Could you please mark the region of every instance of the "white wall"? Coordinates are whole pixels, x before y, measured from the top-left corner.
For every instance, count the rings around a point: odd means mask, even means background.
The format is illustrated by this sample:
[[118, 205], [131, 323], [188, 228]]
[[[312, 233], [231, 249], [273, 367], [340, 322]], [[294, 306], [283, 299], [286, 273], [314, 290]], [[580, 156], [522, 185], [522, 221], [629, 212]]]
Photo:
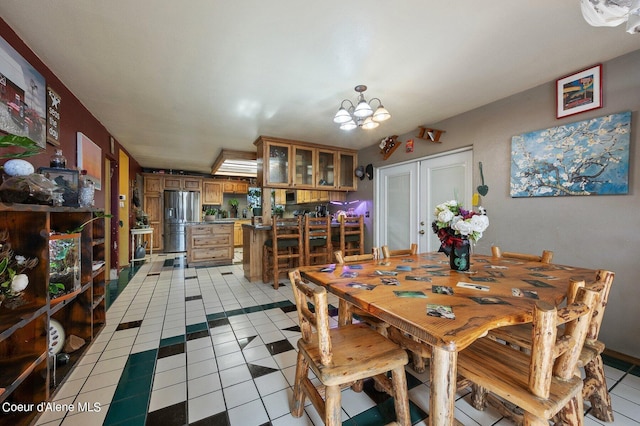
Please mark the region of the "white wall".
[[[491, 245], [495, 244], [512, 251], [538, 253], [545, 249], [554, 250], [554, 263], [611, 270], [616, 273], [600, 336], [608, 348], [636, 358], [640, 358], [640, 197], [636, 190], [638, 174], [636, 170], [640, 155], [637, 149], [640, 101], [640, 50], [603, 64], [603, 86], [604, 108], [590, 111], [559, 120], [555, 119], [555, 80], [546, 84], [437, 123], [424, 124], [444, 131], [440, 145], [415, 138], [417, 130], [400, 136], [398, 140], [404, 142], [411, 138], [415, 141], [414, 153], [406, 153], [403, 143], [387, 161], [383, 161], [375, 140], [374, 145], [359, 152], [359, 164], [373, 163], [374, 167], [387, 165], [471, 145], [474, 151], [474, 188], [481, 184], [478, 163], [482, 161], [485, 181], [490, 190], [481, 203], [488, 211], [491, 225], [475, 248], [478, 253], [489, 254]], [[630, 154], [629, 194], [612, 196], [511, 198], [509, 194], [511, 137], [515, 135], [628, 110], [632, 111]], [[358, 192], [350, 194], [349, 199], [373, 200], [373, 180], [358, 181]], [[367, 228], [373, 231], [373, 216], [367, 220]], [[371, 247], [373, 239], [369, 234], [366, 241], [367, 247]]]

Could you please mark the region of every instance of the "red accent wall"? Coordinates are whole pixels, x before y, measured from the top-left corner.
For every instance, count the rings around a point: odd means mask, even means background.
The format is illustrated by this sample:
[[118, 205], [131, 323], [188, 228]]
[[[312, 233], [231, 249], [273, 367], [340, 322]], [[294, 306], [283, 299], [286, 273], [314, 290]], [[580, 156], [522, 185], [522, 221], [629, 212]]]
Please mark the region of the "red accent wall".
[[[45, 78], [46, 85], [51, 88], [61, 97], [60, 124], [60, 146], [67, 161], [67, 168], [73, 169], [77, 168], [77, 157], [76, 138], [77, 132], [82, 132], [102, 149], [102, 165], [106, 156], [111, 159], [116, 169], [111, 180], [112, 186], [112, 212], [114, 216], [112, 222], [113, 228], [111, 233], [113, 238], [119, 232], [124, 232], [118, 226], [118, 170], [118, 150], [123, 149], [130, 158], [129, 171], [130, 180], [134, 180], [137, 173], [141, 173], [141, 167], [135, 159], [115, 140], [115, 151], [113, 155], [110, 154], [110, 133], [105, 127], [73, 94], [31, 50], [17, 35], [1, 17], [0, 20], [0, 36], [6, 40], [11, 46]], [[36, 167], [49, 167], [49, 161], [56, 147], [47, 143], [45, 152], [36, 156], [26, 158]], [[104, 208], [104, 194], [100, 191], [96, 191], [96, 208]], [[103, 166], [102, 175], [102, 183], [110, 175], [109, 170], [105, 171]], [[112, 261], [117, 261], [117, 251], [112, 250]], [[114, 263], [113, 267], [118, 267]]]

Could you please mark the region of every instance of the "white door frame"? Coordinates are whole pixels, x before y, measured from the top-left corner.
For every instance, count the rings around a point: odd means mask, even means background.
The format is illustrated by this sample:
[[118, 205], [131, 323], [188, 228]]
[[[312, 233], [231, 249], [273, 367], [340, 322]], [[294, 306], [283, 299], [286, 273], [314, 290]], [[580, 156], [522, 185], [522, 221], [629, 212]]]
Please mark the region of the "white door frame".
[[[448, 156], [468, 152], [470, 155], [465, 173], [465, 195], [460, 201], [471, 208], [472, 193], [472, 180], [473, 150], [471, 146], [436, 154], [376, 168], [375, 173], [373, 197], [374, 212], [373, 225], [374, 230], [373, 237], [373, 247], [380, 247], [387, 243], [385, 233], [381, 230], [386, 229], [386, 208], [384, 204], [385, 196], [381, 191], [386, 187], [382, 179], [390, 169], [414, 165], [417, 175], [417, 184], [413, 199], [408, 202], [410, 219], [408, 224], [412, 237], [410, 243], [417, 242], [419, 252], [424, 252], [428, 250], [436, 250], [437, 248], [429, 247], [429, 240], [432, 233], [431, 227], [433, 207], [426, 199], [430, 196], [429, 185], [429, 177], [425, 170], [424, 164], [435, 163], [431, 160], [445, 160]], [[438, 203], [446, 201], [448, 200], [433, 200]], [[440, 161], [435, 161], [436, 165]]]

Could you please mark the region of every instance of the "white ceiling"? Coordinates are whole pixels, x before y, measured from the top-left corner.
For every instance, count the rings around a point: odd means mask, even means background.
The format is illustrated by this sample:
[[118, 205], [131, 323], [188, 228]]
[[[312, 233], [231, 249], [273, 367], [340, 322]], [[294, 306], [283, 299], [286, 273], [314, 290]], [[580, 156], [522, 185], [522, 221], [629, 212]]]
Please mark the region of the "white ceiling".
[[[590, 27], [583, 18], [578, 0], [466, 0], [453, 2], [429, 0], [380, 1], [220, 0], [169, 1], [165, 0], [1, 0], [0, 15], [143, 167], [187, 170], [208, 173], [221, 149], [254, 150], [252, 143], [260, 134], [358, 149], [378, 143], [385, 136], [410, 132], [422, 125], [428, 125], [640, 48], [640, 35], [628, 35], [622, 27]], [[342, 99], [356, 99], [355, 85], [367, 84], [366, 98], [379, 97], [393, 117], [374, 130], [339, 131], [332, 119]]]

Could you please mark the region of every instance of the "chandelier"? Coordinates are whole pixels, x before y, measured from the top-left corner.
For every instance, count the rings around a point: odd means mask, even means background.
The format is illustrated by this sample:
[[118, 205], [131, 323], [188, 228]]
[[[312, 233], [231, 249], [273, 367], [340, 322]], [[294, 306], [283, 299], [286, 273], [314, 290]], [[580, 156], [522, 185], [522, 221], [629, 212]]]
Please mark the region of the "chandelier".
[[[339, 109], [334, 117], [333, 121], [340, 125], [340, 130], [351, 130], [360, 127], [364, 129], [373, 129], [379, 126], [379, 123], [390, 118], [390, 114], [383, 106], [379, 98], [372, 98], [370, 102], [377, 101], [379, 106], [374, 111], [370, 103], [365, 100], [363, 92], [367, 90], [367, 86], [363, 85], [359, 85], [355, 87], [355, 91], [359, 93], [356, 106], [348, 99], [343, 100]], [[345, 109], [345, 102], [349, 105]]]

